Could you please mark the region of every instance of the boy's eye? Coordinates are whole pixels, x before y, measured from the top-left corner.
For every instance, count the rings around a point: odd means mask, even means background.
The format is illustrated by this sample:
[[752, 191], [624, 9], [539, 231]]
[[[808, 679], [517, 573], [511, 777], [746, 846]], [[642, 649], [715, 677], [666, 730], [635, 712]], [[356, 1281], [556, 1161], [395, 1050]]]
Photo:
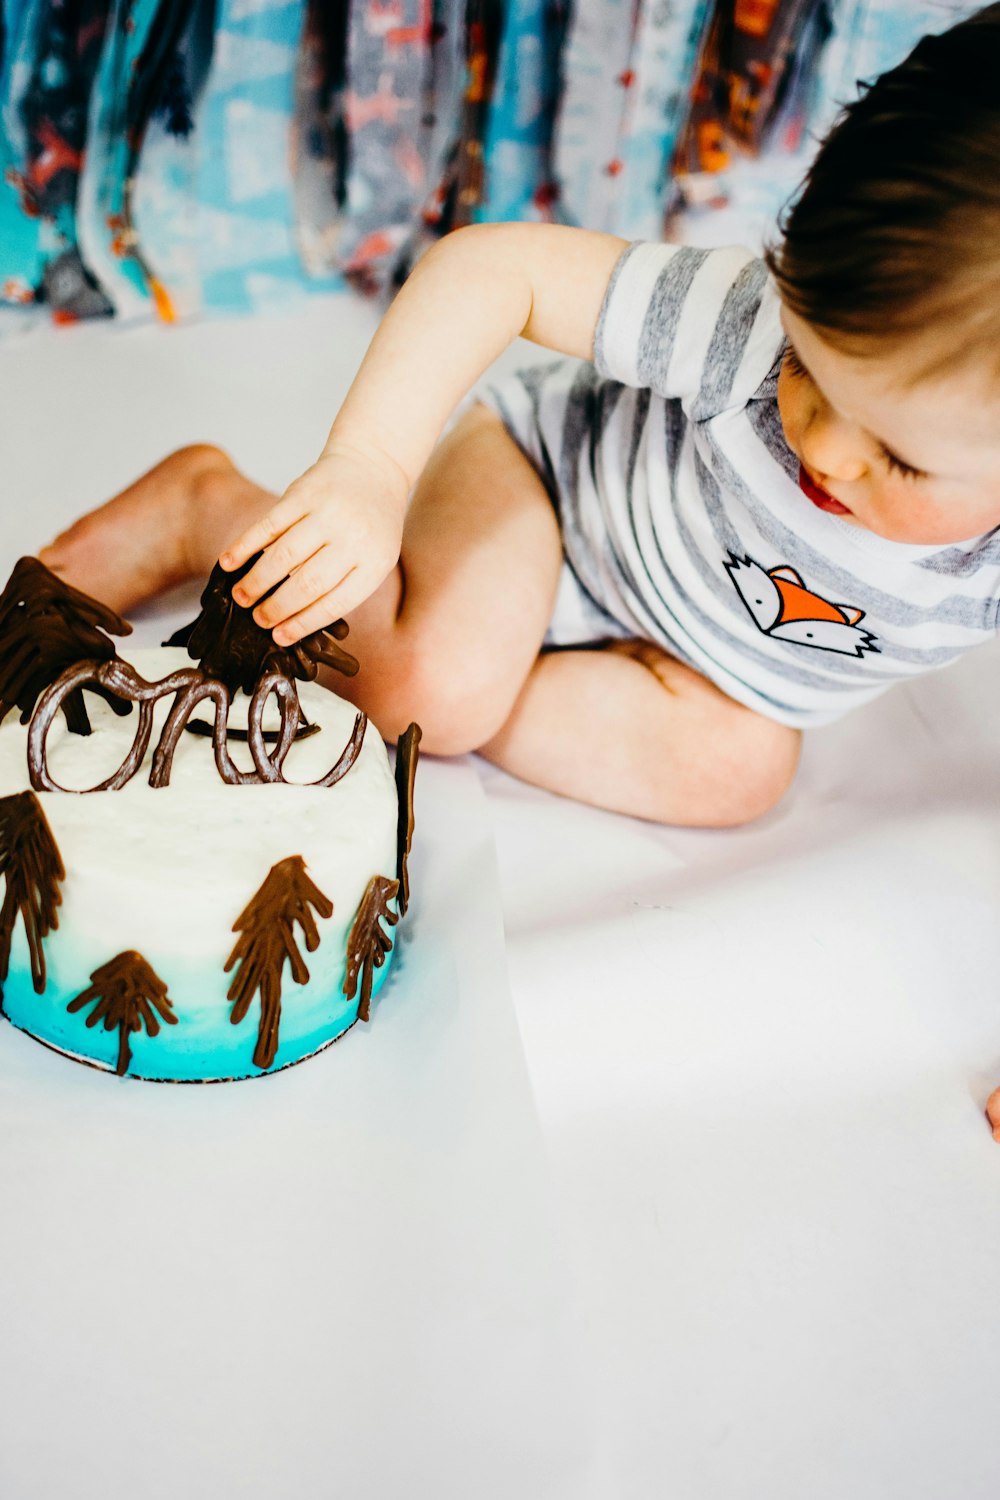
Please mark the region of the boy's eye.
[[883, 445], [880, 444], [881, 451], [890, 473], [895, 473], [904, 478], [910, 479], [927, 478], [927, 473], [908, 464]]
[[792, 345], [788, 344], [785, 350], [784, 358], [785, 366], [791, 376], [798, 379], [809, 379], [809, 373], [803, 364]]
[[[882, 457], [886, 464], [889, 472], [909, 480], [925, 479], [929, 477], [927, 473], [907, 463], [879, 441], [878, 445]], [[784, 367], [792, 378], [799, 379], [812, 380], [811, 375], [801, 360], [792, 344], [787, 341], [784, 352]]]

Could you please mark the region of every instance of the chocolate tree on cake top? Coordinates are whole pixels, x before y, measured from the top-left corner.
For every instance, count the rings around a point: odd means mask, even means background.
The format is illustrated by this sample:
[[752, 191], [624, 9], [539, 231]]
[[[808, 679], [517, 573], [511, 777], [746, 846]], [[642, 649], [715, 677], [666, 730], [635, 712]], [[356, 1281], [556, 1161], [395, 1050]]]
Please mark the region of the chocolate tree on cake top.
[[201, 598], [201, 612], [195, 620], [175, 633], [165, 644], [185, 647], [192, 659], [198, 661], [206, 674], [223, 682], [232, 694], [241, 690], [250, 696], [264, 673], [274, 670], [291, 679], [315, 680], [320, 665], [326, 665], [352, 677], [358, 670], [358, 661], [337, 643], [349, 633], [346, 621], [338, 620], [327, 629], [314, 632], [292, 646], [283, 648], [276, 645], [270, 632], [257, 624], [251, 610], [238, 605], [232, 597], [232, 588], [256, 563], [259, 553], [236, 571], [226, 572], [216, 563]]
[[[34, 557], [21, 557], [0, 597], [0, 724], [14, 707], [21, 711], [21, 723], [28, 723], [40, 695], [68, 668], [82, 661], [109, 662], [118, 656], [110, 635], [130, 635], [132, 627], [110, 608], [64, 582]], [[63, 709], [70, 731], [89, 736], [91, 729], [82, 688], [65, 698]], [[91, 688], [120, 715], [129, 714], [132, 705], [99, 684]]]

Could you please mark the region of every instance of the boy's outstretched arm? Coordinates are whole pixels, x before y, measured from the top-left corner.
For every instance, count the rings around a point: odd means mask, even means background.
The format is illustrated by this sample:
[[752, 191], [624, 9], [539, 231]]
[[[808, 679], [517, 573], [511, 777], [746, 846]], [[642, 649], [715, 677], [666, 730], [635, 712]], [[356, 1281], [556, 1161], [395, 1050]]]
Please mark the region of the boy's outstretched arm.
[[560, 226], [503, 224], [465, 228], [445, 238], [420, 261], [381, 323], [316, 463], [294, 482], [266, 516], [240, 536], [221, 557], [222, 566], [232, 571], [263, 548], [263, 556], [233, 591], [237, 602], [249, 607], [284, 578], [284, 584], [255, 611], [255, 618], [284, 646], [350, 612], [376, 589], [398, 561], [407, 499], [450, 413], [492, 361], [519, 335], [564, 354], [590, 358], [598, 315], [611, 274], [626, 242], [613, 236]]

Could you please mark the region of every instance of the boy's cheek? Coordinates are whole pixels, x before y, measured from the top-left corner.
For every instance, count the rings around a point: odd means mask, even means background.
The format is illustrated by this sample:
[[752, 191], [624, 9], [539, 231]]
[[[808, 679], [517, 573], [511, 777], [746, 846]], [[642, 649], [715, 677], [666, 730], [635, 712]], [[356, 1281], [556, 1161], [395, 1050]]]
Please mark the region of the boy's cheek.
[[871, 529], [886, 537], [903, 543], [929, 545], [953, 545], [976, 538], [1000, 524], [1000, 511], [994, 507], [944, 500], [922, 493], [913, 486], [908, 487], [887, 483], [873, 496]]
[[783, 370], [779, 376], [777, 391], [777, 404], [782, 426], [786, 440], [793, 451], [798, 452], [798, 440], [804, 423], [803, 404], [802, 397], [796, 394], [795, 382], [788, 378]]
[[871, 476], [863, 506], [859, 504], [860, 518], [880, 535], [905, 543], [928, 544], [945, 539], [944, 534], [954, 522], [935, 501], [912, 483], [892, 476]]

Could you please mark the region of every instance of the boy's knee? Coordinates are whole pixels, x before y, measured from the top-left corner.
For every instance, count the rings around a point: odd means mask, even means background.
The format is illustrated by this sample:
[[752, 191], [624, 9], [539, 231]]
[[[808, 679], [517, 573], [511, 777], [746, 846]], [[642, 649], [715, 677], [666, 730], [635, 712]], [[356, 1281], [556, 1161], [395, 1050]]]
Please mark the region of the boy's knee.
[[421, 751], [441, 756], [456, 756], [476, 750], [496, 733], [506, 717], [506, 709], [496, 705], [491, 694], [452, 665], [446, 668], [425, 654], [409, 661], [402, 652], [390, 663], [384, 663], [377, 690], [372, 693], [369, 711], [384, 736], [395, 739], [410, 722], [417, 722], [421, 729]]
[[505, 711], [497, 708], [487, 695], [473, 689], [463, 690], [462, 681], [453, 678], [450, 682], [435, 683], [416, 696], [414, 716], [422, 728], [422, 746], [428, 753], [444, 756], [456, 756], [474, 751], [489, 740], [499, 730], [506, 716]]
[[797, 771], [801, 749], [801, 732], [749, 713], [733, 747], [735, 752], [727, 761], [724, 792], [720, 804], [720, 826], [741, 826], [755, 821], [777, 806], [789, 789]]
[[[700, 674], [672, 659], [651, 643], [631, 640], [613, 644], [611, 648], [640, 661], [675, 699], [682, 698], [693, 717], [702, 745], [696, 768], [691, 768], [685, 821], [697, 826], [732, 827], [754, 822], [778, 805], [794, 779], [800, 757], [801, 733], [736, 703]], [[663, 821], [674, 821], [676, 798], [670, 797], [670, 810]], [[666, 733], [675, 734], [676, 726], [672, 719]]]

